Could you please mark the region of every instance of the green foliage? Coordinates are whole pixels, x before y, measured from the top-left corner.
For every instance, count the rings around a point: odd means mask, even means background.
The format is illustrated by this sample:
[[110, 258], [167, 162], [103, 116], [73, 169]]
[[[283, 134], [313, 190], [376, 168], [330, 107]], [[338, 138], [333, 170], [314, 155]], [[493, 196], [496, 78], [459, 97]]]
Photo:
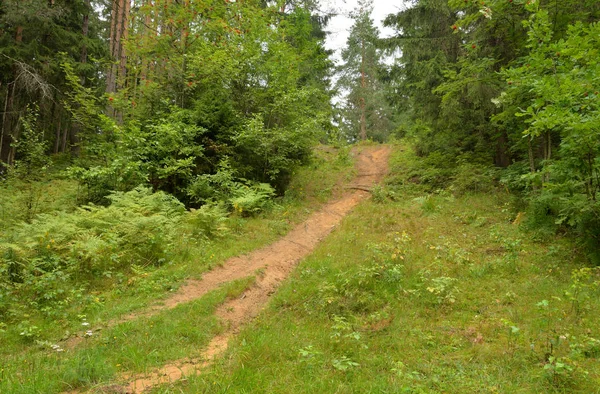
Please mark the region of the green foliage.
[[23, 321], [21, 322], [20, 322], [17, 328], [20, 332], [19, 335], [23, 337], [24, 339], [28, 341], [32, 341], [38, 337], [40, 336], [41, 331], [38, 327], [33, 325], [28, 321]]
[[227, 160], [220, 163], [218, 171], [214, 174], [204, 174], [196, 177], [187, 190], [188, 195], [196, 202], [200, 203], [225, 204], [236, 212], [243, 216], [249, 216], [261, 212], [270, 205], [275, 194], [275, 190], [267, 183], [260, 183], [250, 182], [244, 179], [238, 179], [234, 177], [234, 171]]
[[263, 211], [267, 206], [271, 204], [272, 200], [271, 200], [275, 193], [274, 189], [268, 184], [262, 183], [254, 186], [245, 186], [235, 191], [234, 196], [230, 200], [235, 212], [236, 212], [243, 216], [249, 216]]
[[[34, 128], [31, 117], [22, 116], [28, 101], [39, 104], [37, 132], [45, 147], [32, 156], [46, 161], [50, 152], [72, 152], [67, 176], [83, 185], [77, 203], [110, 204], [108, 196], [115, 191], [126, 192], [141, 184], [172, 194], [187, 205], [196, 207], [208, 201], [221, 201], [229, 205], [234, 197], [249, 212], [261, 211], [270, 192], [260, 183], [269, 183], [283, 195], [295, 169], [309, 160], [312, 146], [332, 128], [329, 82], [332, 64], [323, 46], [326, 18], [316, 17], [316, 4], [308, 3], [288, 9], [258, 1], [215, 3], [184, 2], [148, 3], [132, 8], [118, 36], [102, 42], [97, 41], [98, 31], [115, 27], [118, 3], [91, 3], [79, 0], [66, 5], [33, 0], [21, 4], [12, 0], [0, 5], [1, 38], [0, 69], [4, 71], [0, 83], [0, 100], [8, 114], [1, 119], [0, 158], [12, 166], [19, 132], [16, 121], [20, 116]], [[237, 184], [216, 186], [222, 162], [230, 163]], [[39, 41], [42, 49], [36, 53], [30, 46]]]
[[[19, 122], [25, 115], [28, 108], [38, 107], [38, 132], [43, 133], [43, 140], [50, 146], [55, 146], [51, 151], [64, 153], [71, 152], [77, 155], [81, 147], [76, 126], [70, 127], [70, 112], [77, 104], [73, 102], [65, 103], [63, 99], [70, 96], [71, 75], [97, 96], [101, 95], [103, 81], [102, 74], [104, 66], [103, 61], [88, 61], [92, 59], [100, 60], [107, 51], [103, 37], [104, 21], [96, 16], [96, 4], [81, 0], [65, 2], [49, 2], [42, 0], [5, 0], [0, 5], [0, 24], [2, 28], [0, 35], [0, 107], [3, 113], [0, 129], [0, 161], [12, 166], [15, 157], [10, 145], [18, 140], [21, 129]], [[71, 73], [63, 73], [63, 63], [69, 63]], [[45, 150], [39, 159], [46, 157], [50, 150]], [[82, 26], [84, 17], [87, 21], [87, 29]]]
[[422, 275], [423, 284], [425, 289], [432, 297], [436, 305], [453, 304], [456, 302], [456, 298], [459, 291], [458, 290], [456, 284], [459, 281], [455, 278], [443, 277], [430, 277], [429, 273], [425, 271]]
[[98, 160], [71, 167], [67, 173], [86, 187], [88, 201], [99, 203], [107, 203], [106, 196], [113, 191], [127, 191], [142, 183], [148, 183], [155, 189], [169, 192], [180, 198], [186, 197], [185, 190], [192, 179], [194, 174], [204, 161], [203, 148], [198, 142], [205, 131], [193, 123], [189, 112], [173, 108], [167, 117], [155, 121], [131, 122], [125, 127], [114, 127], [115, 136], [120, 142], [116, 148], [109, 144], [104, 144], [107, 150], [99, 153], [108, 163], [99, 164]]
[[567, 357], [558, 357], [551, 356], [548, 360], [543, 369], [546, 374], [548, 379], [551, 381], [552, 385], [559, 387], [567, 387], [571, 384], [576, 367], [571, 360]]
[[[215, 308], [229, 298], [239, 298], [255, 280], [251, 277], [230, 284], [198, 300], [138, 321], [133, 320], [114, 325], [108, 323], [145, 309], [173, 291], [186, 279], [197, 277], [230, 257], [245, 253], [271, 241], [308, 213], [308, 208], [317, 203], [318, 190], [323, 184], [336, 192], [332, 185], [340, 184], [351, 171], [350, 162], [338, 162], [338, 149], [321, 146], [313, 164], [296, 170], [295, 186], [308, 191], [285, 201], [273, 211], [253, 218], [229, 217], [229, 206], [207, 202], [187, 213], [179, 202], [163, 192], [153, 193], [146, 187], [110, 195], [111, 205], [83, 207], [68, 218], [58, 214], [39, 216], [26, 230], [50, 235], [36, 248], [20, 243], [38, 241], [25, 239], [25, 230], [17, 232], [2, 230], [0, 265], [0, 334], [3, 345], [0, 392], [53, 392], [99, 386], [126, 371], [142, 372], [187, 355], [190, 348], [202, 348], [224, 328], [214, 315]], [[159, 222], [151, 235], [173, 238], [174, 245], [163, 244], [167, 252], [166, 261], [154, 263], [140, 259], [136, 262], [118, 260], [131, 256], [138, 245], [132, 245], [138, 221], [158, 216], [166, 217], [174, 224]], [[112, 254], [111, 268], [85, 272], [70, 246], [95, 230], [99, 241], [121, 242], [120, 246], [90, 254], [100, 260], [104, 252]], [[324, 360], [329, 370], [334, 371], [333, 359], [341, 360], [344, 355], [354, 361], [352, 353], [341, 352]], [[83, 343], [67, 347], [62, 339], [80, 337]], [[37, 269], [33, 275], [25, 275], [34, 263], [33, 257], [37, 258]], [[49, 273], [51, 259], [58, 268]], [[5, 250], [8, 237], [14, 242]], [[148, 237], [145, 227], [141, 226], [142, 235]], [[343, 341], [357, 341], [346, 337]], [[163, 335], [172, 339], [165, 342]]]
[[233, 191], [241, 186], [235, 179], [235, 173], [228, 160], [224, 160], [219, 163], [217, 171], [213, 174], [204, 174], [196, 176], [194, 180], [189, 184], [187, 193], [194, 203], [201, 203], [213, 201], [226, 201], [232, 195]]
[[[113, 203], [108, 207], [86, 206], [73, 213], [41, 214], [29, 224], [22, 224], [0, 238], [0, 252], [1, 282], [0, 313], [14, 314], [19, 312], [10, 301], [11, 297], [19, 296], [29, 300], [27, 305], [44, 313], [52, 313], [69, 306], [73, 302], [82, 302], [82, 291], [86, 282], [135, 265], [160, 265], [171, 259], [178, 248], [178, 237], [175, 232], [182, 220], [194, 224], [201, 220], [194, 213], [186, 214], [182, 203], [164, 193], [152, 193], [149, 189], [140, 187], [128, 193], [116, 192], [108, 197]], [[217, 231], [215, 223], [205, 219], [204, 227], [195, 227], [196, 233], [201, 232], [203, 236], [211, 236]]]
[[387, 101], [387, 97], [389, 86], [385, 81], [385, 66], [383, 62], [383, 51], [380, 44], [379, 33], [372, 18], [373, 5], [371, 0], [361, 0], [351, 15], [353, 20], [346, 46], [342, 51], [341, 56], [344, 63], [339, 68], [339, 78], [336, 84], [339, 93], [346, 96], [339, 115], [340, 128], [346, 141], [352, 141], [370, 139], [381, 142], [386, 141], [389, 135], [394, 128], [394, 115]]
[[[311, 148], [314, 144], [318, 125], [314, 124], [318, 119], [304, 121], [287, 128], [269, 128], [265, 127], [263, 116], [256, 116], [245, 124], [242, 130], [237, 133], [233, 139], [234, 143], [234, 148], [237, 153], [234, 165], [243, 177], [271, 183], [281, 192], [286, 188], [290, 180], [292, 171], [301, 164], [305, 163], [309, 157]], [[310, 99], [306, 95], [303, 100]], [[296, 104], [303, 105], [303, 101]]]
[[186, 222], [190, 227], [190, 231], [196, 236], [204, 238], [213, 238], [224, 235], [228, 230], [226, 224], [228, 211], [221, 205], [215, 204], [206, 204], [197, 209], [191, 209], [189, 214], [186, 215]]
[[[514, 224], [508, 194], [499, 192], [438, 195], [436, 215], [424, 215], [412, 198], [415, 193], [422, 195], [422, 184], [407, 183], [399, 187], [391, 184], [399, 198], [378, 203], [367, 201], [357, 207], [280, 288], [268, 307], [230, 343], [227, 367], [217, 363], [202, 374], [177, 384], [174, 389], [187, 393], [215, 391], [288, 393], [291, 387], [297, 393], [334, 392], [383, 392], [390, 391], [419, 393], [442, 392], [457, 393], [482, 391], [491, 393], [518, 392], [529, 393], [552, 392], [584, 393], [596, 391], [600, 374], [597, 339], [599, 300], [593, 287], [582, 288], [581, 299], [587, 306], [577, 315], [564, 292], [572, 289], [571, 271], [585, 266], [585, 260], [570, 239], [556, 234], [542, 242], [535, 241], [520, 227]], [[408, 167], [417, 168], [426, 165], [410, 149], [396, 153], [390, 172], [394, 179]], [[593, 274], [580, 282], [591, 285], [598, 275]], [[410, 235], [411, 240], [404, 240], [403, 230]]]
[[123, 132], [123, 154], [129, 160], [128, 164], [138, 168], [155, 190], [161, 190], [169, 192], [179, 197], [183, 196], [183, 192], [197, 169], [205, 159], [202, 145], [198, 144], [205, 130], [195, 125], [189, 112], [172, 108], [168, 116], [155, 122], [149, 122], [144, 124], [130, 123], [128, 129]]
[[25, 221], [30, 222], [39, 211], [44, 187], [42, 180], [45, 180], [51, 163], [50, 159], [44, 154], [48, 144], [43, 140], [43, 133], [39, 129], [37, 123], [39, 115], [39, 109], [35, 108], [28, 108], [26, 114], [21, 120], [23, 130], [19, 138], [13, 141], [12, 147], [17, 150], [18, 158], [14, 162], [13, 166], [9, 167], [7, 177], [7, 188], [15, 189], [17, 198], [16, 205], [19, 209], [17, 215]]
[[334, 359], [332, 362], [332, 366], [336, 369], [340, 371], [345, 371], [352, 368], [358, 367], [361, 365], [360, 364], [353, 361], [349, 358], [346, 356], [342, 356], [338, 359]]
[[407, 232], [387, 234], [389, 241], [385, 243], [369, 245], [369, 264], [364, 264], [359, 268], [344, 275], [337, 276], [334, 282], [325, 282], [320, 285], [318, 307], [330, 313], [338, 314], [357, 313], [368, 315], [374, 313], [384, 306], [387, 299], [394, 296], [402, 287], [404, 280], [404, 264], [409, 253], [409, 247], [412, 241]]
[[137, 165], [138, 163], [132, 163], [125, 159], [116, 157], [112, 153], [108, 153], [106, 159], [108, 164], [104, 165], [90, 164], [92, 165], [77, 165], [69, 167], [65, 172], [68, 177], [81, 185], [85, 195], [80, 197], [80, 202], [86, 202], [107, 205], [109, 202], [107, 196], [116, 191], [125, 191], [130, 190], [139, 185], [144, 183], [148, 180]]
[[458, 154], [454, 136], [461, 136], [470, 130], [452, 127], [458, 122], [457, 113], [453, 113], [450, 118], [442, 116], [440, 95], [433, 92], [444, 80], [444, 73], [457, 59], [460, 49], [460, 37], [452, 32], [451, 26], [457, 18], [456, 14], [445, 0], [416, 1], [401, 11], [386, 18], [385, 25], [395, 30], [394, 36], [384, 41], [390, 51], [398, 50], [401, 54], [392, 69], [390, 76], [395, 93], [390, 95], [395, 107], [409, 123], [406, 127], [414, 138], [418, 140], [419, 153], [439, 152], [453, 156]]
[[386, 23], [397, 30], [396, 36], [386, 40], [389, 47], [403, 51], [393, 75], [404, 96], [396, 99], [397, 107], [412, 121], [404, 127], [408, 137], [416, 142], [417, 153], [431, 162], [432, 168], [413, 177], [438, 189], [451, 185], [456, 194], [490, 190], [494, 173], [484, 167], [490, 163], [508, 169], [501, 174], [502, 182], [515, 196], [519, 211], [529, 210], [527, 224], [542, 237], [560, 229], [577, 236], [593, 261], [597, 261], [600, 229], [597, 201], [600, 148], [598, 142], [598, 94], [596, 87], [600, 69], [597, 64], [599, 27], [596, 21], [600, 11], [596, 1], [516, 1], [494, 0], [483, 2], [455, 0], [443, 1], [416, 1], [408, 8], [387, 18]]
[[600, 355], [600, 340], [589, 336], [585, 336], [582, 338], [571, 338], [572, 342], [570, 346], [572, 353], [575, 357], [594, 358], [598, 358]]
[[453, 180], [450, 186], [451, 191], [457, 194], [474, 193], [484, 193], [492, 191], [494, 188], [494, 177], [495, 173], [494, 169], [484, 165], [480, 165], [473, 163], [465, 162], [457, 167]]
[[589, 300], [600, 288], [600, 266], [594, 269], [587, 267], [573, 270], [571, 277], [572, 279], [570, 289], [564, 293], [567, 298], [572, 304], [572, 311], [579, 317], [589, 306]]
[[[112, 104], [131, 119], [123, 132], [124, 141], [132, 140], [126, 159], [135, 162], [141, 155], [142, 173], [155, 189], [169, 191], [182, 200], [188, 194], [195, 203], [208, 200], [227, 200], [210, 194], [219, 180], [211, 176], [225, 170], [218, 164], [228, 160], [237, 178], [244, 178], [251, 182], [270, 183], [282, 195], [296, 166], [307, 161], [312, 146], [330, 125], [330, 109], [327, 79], [331, 66], [318, 33], [320, 26], [313, 17], [311, 7], [293, 7], [282, 13], [277, 6], [251, 1], [221, 4], [195, 3], [169, 3], [164, 12], [174, 16], [168, 18], [169, 32], [150, 39], [146, 27], [136, 26], [129, 40], [136, 43], [130, 50], [130, 56], [141, 61], [152, 53], [172, 65], [168, 73], [160, 68], [143, 70], [143, 80], [129, 79], [140, 90], [123, 90], [109, 97]], [[148, 18], [156, 18], [157, 4], [148, 4], [139, 11]], [[142, 142], [156, 140], [144, 151]]]
[[599, 151], [596, 132], [599, 107], [592, 87], [600, 72], [600, 68], [591, 59], [598, 50], [598, 36], [599, 28], [597, 24], [586, 25], [580, 22], [569, 26], [565, 37], [559, 41], [555, 39], [549, 12], [537, 6], [530, 5], [531, 16], [525, 24], [529, 28], [528, 55], [522, 58], [519, 65], [505, 71], [504, 75], [510, 86], [500, 99], [509, 112], [517, 104], [524, 109], [513, 116], [522, 117], [527, 128], [523, 132], [524, 136], [532, 141], [538, 138], [548, 141], [558, 137], [559, 143], [556, 153], [550, 157], [550, 144], [546, 148], [546, 160], [541, 163], [541, 170], [529, 177], [538, 191], [532, 197], [534, 204], [547, 206], [546, 215], [557, 224], [572, 228], [580, 234], [593, 259], [597, 259], [596, 253], [600, 226], [597, 220], [598, 207], [596, 201], [598, 164]]
[[11, 169], [15, 177], [31, 182], [40, 180], [44, 178], [44, 173], [50, 163], [49, 158], [44, 154], [48, 144], [43, 140], [43, 134], [39, 129], [37, 123], [37, 119], [39, 115], [39, 109], [35, 108], [34, 109], [28, 108], [26, 114], [22, 120], [22, 124], [23, 130], [20, 137], [13, 142], [13, 147], [17, 150], [19, 158]]

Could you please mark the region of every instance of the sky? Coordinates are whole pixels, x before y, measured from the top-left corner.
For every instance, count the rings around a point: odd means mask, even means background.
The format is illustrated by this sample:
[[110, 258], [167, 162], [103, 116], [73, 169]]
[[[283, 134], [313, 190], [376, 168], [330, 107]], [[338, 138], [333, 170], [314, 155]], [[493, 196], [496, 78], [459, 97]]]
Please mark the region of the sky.
[[[338, 63], [341, 60], [340, 55], [341, 49], [345, 47], [349, 32], [353, 22], [349, 17], [349, 13], [357, 7], [357, 0], [322, 0], [321, 3], [325, 9], [333, 9], [338, 11], [338, 15], [332, 18], [328, 24], [327, 29], [330, 33], [327, 38], [325, 44], [326, 48], [336, 51], [334, 58]], [[379, 29], [382, 37], [388, 37], [393, 33], [393, 29], [383, 28], [382, 20], [389, 14], [397, 13], [403, 6], [403, 0], [373, 0], [374, 9], [372, 15], [376, 25]]]

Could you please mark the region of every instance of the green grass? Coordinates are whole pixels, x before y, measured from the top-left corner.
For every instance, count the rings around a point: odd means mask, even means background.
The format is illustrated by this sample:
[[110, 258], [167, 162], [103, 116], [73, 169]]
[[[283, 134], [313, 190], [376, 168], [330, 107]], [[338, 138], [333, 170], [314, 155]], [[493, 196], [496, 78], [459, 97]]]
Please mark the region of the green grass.
[[[234, 339], [225, 356], [199, 376], [154, 389], [154, 393], [600, 393], [600, 320], [600, 274], [575, 251], [571, 240], [558, 236], [544, 237], [542, 242], [515, 225], [510, 196], [501, 190], [485, 193], [453, 195], [443, 191], [428, 195], [431, 189], [414, 175], [429, 173], [407, 147], [399, 147], [392, 159], [392, 172], [386, 185], [377, 189], [373, 199], [359, 205], [325, 241], [304, 261], [274, 295], [267, 308]], [[113, 383], [119, 371], [144, 372], [174, 359], [195, 355], [222, 328], [212, 312], [228, 296], [238, 295], [253, 279], [247, 279], [155, 316], [121, 324], [99, 332], [73, 351], [58, 353], [43, 345], [28, 344], [14, 331], [7, 331], [0, 370], [0, 393], [53, 393], [72, 387], [93, 387]], [[324, 159], [298, 173], [279, 209], [252, 219], [232, 218], [230, 237], [187, 252], [169, 266], [138, 272], [116, 287], [96, 295], [100, 302], [84, 312], [91, 326], [139, 307], [167, 293], [184, 278], [201, 274], [209, 266], [219, 264], [228, 256], [255, 248], [279, 236], [322, 202], [338, 193], [335, 184], [352, 173], [345, 157], [322, 148], [318, 155]], [[81, 319], [48, 326], [53, 338], [68, 329], [81, 328]]]
[[239, 334], [222, 360], [201, 375], [176, 384], [155, 389], [154, 393], [469, 393], [600, 393], [600, 343], [595, 339], [600, 337], [600, 295], [597, 270], [582, 282], [576, 297], [571, 273], [587, 266], [568, 240], [557, 236], [542, 243], [534, 241], [517, 226], [505, 192], [453, 196], [445, 192], [426, 196], [421, 185], [411, 185], [411, 179], [403, 176], [402, 163], [418, 166], [407, 149], [396, 153], [390, 183], [384, 188], [382, 199], [361, 204], [315, 252], [301, 264], [275, 295], [266, 310]]
[[[159, 365], [166, 360], [187, 355], [190, 349], [185, 343], [178, 344], [162, 338], [172, 330], [176, 334], [183, 334], [170, 326], [153, 336], [154, 341], [165, 345], [165, 351], [156, 356], [154, 352], [148, 361], [129, 362], [121, 359], [119, 353], [129, 354], [131, 359], [143, 360], [144, 352], [153, 350], [128, 337], [122, 337], [122, 345], [99, 344], [95, 336], [88, 340], [82, 354], [77, 348], [74, 353], [56, 354], [48, 349], [70, 333], [85, 331], [80, 322], [83, 315], [93, 328], [102, 327], [106, 322], [143, 308], [175, 291], [185, 279], [199, 277], [212, 267], [219, 265], [230, 257], [245, 253], [267, 244], [284, 234], [330, 198], [338, 195], [341, 182], [352, 175], [352, 162], [347, 149], [333, 149], [324, 147], [318, 149], [311, 164], [296, 170], [288, 194], [276, 201], [276, 205], [269, 211], [248, 219], [231, 215], [226, 224], [230, 231], [223, 237], [212, 240], [194, 241], [182, 240], [180, 251], [162, 266], [145, 265], [112, 273], [110, 277], [98, 278], [78, 284], [81, 288], [68, 304], [52, 306], [45, 312], [26, 306], [30, 299], [16, 300], [11, 304], [16, 314], [4, 316], [8, 319], [0, 322], [0, 392], [58, 392], [68, 385], [88, 385], [94, 382], [110, 380], [116, 371], [115, 365], [120, 364], [122, 369], [140, 370]], [[214, 334], [219, 327], [208, 311], [196, 326], [183, 326], [195, 337], [200, 326], [206, 331], [201, 338], [196, 338], [194, 349], [200, 349], [202, 341]], [[145, 321], [126, 323], [109, 330], [101, 331], [103, 337], [116, 330], [131, 331], [142, 340], [135, 327], [145, 327]], [[157, 320], [169, 316], [174, 321], [185, 318], [187, 305], [159, 315]], [[59, 199], [69, 200], [72, 190], [69, 186]], [[14, 208], [4, 205], [6, 211]]]
[[[198, 356], [201, 350], [222, 328], [218, 320], [214, 315], [215, 308], [229, 298], [237, 297], [254, 282], [254, 277], [230, 283], [196, 301], [184, 304], [155, 316], [122, 323], [109, 329], [95, 332], [73, 351], [58, 351], [52, 348], [52, 343], [41, 344], [46, 350], [33, 354], [26, 354], [4, 357], [0, 382], [0, 392], [13, 393], [45, 393], [60, 392], [67, 389], [80, 388], [109, 384], [118, 377], [119, 372], [145, 372], [176, 359]], [[84, 329], [94, 329], [94, 325], [79, 321]]]

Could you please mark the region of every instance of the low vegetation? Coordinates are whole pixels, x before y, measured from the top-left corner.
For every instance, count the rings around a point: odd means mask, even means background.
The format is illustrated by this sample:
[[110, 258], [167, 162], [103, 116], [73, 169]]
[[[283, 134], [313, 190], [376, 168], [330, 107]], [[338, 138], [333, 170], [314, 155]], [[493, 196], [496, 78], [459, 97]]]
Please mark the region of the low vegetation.
[[[435, 170], [414, 157], [411, 149], [402, 146], [395, 156], [391, 177], [370, 202], [360, 205], [326, 241], [296, 271], [275, 296], [268, 309], [238, 336], [223, 359], [203, 374], [168, 388], [157, 388], [154, 393], [274, 392], [278, 393], [353, 392], [396, 392], [419, 393], [444, 392], [530, 392], [595, 393], [600, 383], [598, 323], [600, 284], [600, 270], [586, 264], [585, 256], [574, 252], [572, 240], [561, 236], [537, 237], [523, 226], [527, 218], [513, 209], [511, 195], [488, 178], [490, 189], [452, 193], [451, 189], [432, 191], [428, 185], [416, 183], [416, 174]], [[464, 176], [454, 182], [465, 182]]]
[[[577, 252], [573, 238], [536, 230], [531, 214], [521, 212], [514, 196], [499, 181], [499, 171], [482, 167], [453, 170], [441, 178], [442, 169], [416, 157], [410, 144], [397, 144], [388, 181], [373, 190], [371, 200], [360, 205], [310, 257], [303, 261], [270, 302], [269, 307], [233, 339], [226, 354], [198, 376], [154, 389], [154, 393], [249, 392], [386, 392], [392, 389], [402, 392], [594, 392], [600, 383], [598, 325], [600, 270], [588, 264], [586, 254]], [[176, 288], [184, 278], [194, 277], [230, 256], [258, 247], [276, 238], [318, 205], [341, 192], [340, 181], [351, 176], [351, 157], [347, 149], [318, 148], [312, 165], [295, 173], [286, 197], [274, 201], [264, 212], [250, 216], [218, 206], [188, 212], [172, 197], [142, 189], [112, 195], [113, 204], [105, 208], [91, 206], [67, 213], [42, 214], [30, 223], [14, 227], [12, 245], [21, 244], [22, 279], [13, 289], [12, 304], [4, 306], [3, 344], [0, 390], [15, 393], [46, 392], [111, 385], [123, 373], [145, 372], [178, 358], [198, 356], [209, 340], [223, 329], [213, 310], [228, 298], [238, 296], [255, 281], [251, 276], [173, 309], [101, 329], [106, 321], [135, 310]], [[119, 265], [112, 266], [112, 260], [91, 260], [75, 248], [95, 230], [100, 241], [112, 240], [98, 256], [122, 253]], [[146, 220], [161, 222], [160, 240], [144, 235], [150, 244], [136, 244], [134, 234], [144, 234]], [[80, 343], [68, 348], [60, 339], [76, 331], [85, 333]], [[67, 265], [50, 270], [40, 262], [57, 261]], [[38, 245], [39, 231], [53, 234]], [[58, 220], [60, 231], [41, 224]], [[217, 219], [204, 220], [203, 215], [216, 215]], [[65, 240], [59, 234], [70, 231]]]
[[[138, 335], [150, 345], [169, 332], [175, 342], [180, 335], [204, 338], [194, 344], [199, 350], [206, 339], [218, 332], [218, 323], [211, 312], [229, 290], [220, 291], [194, 304], [180, 308], [144, 322], [127, 322], [97, 333], [109, 321], [141, 308], [177, 289], [184, 279], [198, 276], [232, 256], [252, 250], [277, 238], [321, 204], [339, 193], [342, 181], [352, 175], [352, 158], [348, 148], [317, 148], [309, 165], [296, 169], [286, 196], [274, 198], [271, 194], [241, 202], [236, 194], [229, 203], [223, 201], [206, 204], [197, 209], [188, 210], [172, 196], [141, 187], [127, 193], [117, 192], [110, 195], [111, 204], [105, 207], [92, 205], [40, 214], [30, 222], [13, 223], [0, 237], [0, 247], [3, 269], [0, 281], [1, 351], [3, 371], [0, 375], [0, 392], [52, 392], [69, 387], [86, 386], [112, 376], [121, 369], [141, 371], [177, 356], [185, 356], [191, 343], [165, 343], [166, 353], [152, 361], [140, 359], [150, 351], [131, 339]], [[61, 340], [89, 330], [90, 337], [83, 346], [85, 350], [65, 353]], [[191, 309], [200, 308], [202, 321], [186, 321]], [[139, 356], [138, 361], [123, 361], [129, 354], [123, 345]], [[260, 193], [250, 187], [238, 185], [246, 195]], [[115, 349], [113, 341], [120, 336], [124, 342]], [[11, 199], [17, 207], [22, 196], [17, 194]], [[154, 324], [159, 333], [153, 335], [147, 324]], [[165, 328], [154, 320], [168, 322], [169, 327]], [[31, 365], [31, 369], [21, 370], [20, 365]], [[82, 365], [74, 369], [78, 359]], [[191, 333], [198, 328], [201, 333]]]
[[282, 287], [267, 309], [235, 338], [226, 355], [204, 373], [155, 392], [521, 392], [599, 392], [600, 313], [600, 138], [599, 0], [412, 0], [386, 17], [384, 24], [393, 30], [389, 38], [380, 38], [371, 0], [359, 0], [350, 15], [353, 22], [339, 68], [324, 45], [329, 23], [336, 11], [318, 1], [1, 0], [0, 13], [0, 393], [81, 391], [117, 382], [126, 373], [144, 372], [180, 357], [197, 356], [214, 335], [229, 332], [212, 312], [264, 277], [251, 275], [177, 308], [145, 315], [139, 311], [164, 300], [188, 279], [195, 279], [230, 258], [271, 243], [330, 199], [340, 195], [354, 175], [350, 143], [399, 139], [387, 183], [370, 189], [372, 200], [359, 206]]

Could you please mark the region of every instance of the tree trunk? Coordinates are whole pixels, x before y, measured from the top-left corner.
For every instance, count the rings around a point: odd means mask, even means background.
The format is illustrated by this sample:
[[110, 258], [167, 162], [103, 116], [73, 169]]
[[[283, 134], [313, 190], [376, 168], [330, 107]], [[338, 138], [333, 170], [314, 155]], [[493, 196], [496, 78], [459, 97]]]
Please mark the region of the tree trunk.
[[546, 160], [550, 160], [552, 156], [552, 148], [551, 146], [552, 142], [551, 135], [549, 131], [546, 131], [544, 135], [544, 159]]
[[507, 143], [508, 137], [505, 131], [502, 131], [497, 138], [496, 143], [496, 153], [494, 161], [496, 166], [504, 168], [508, 167], [510, 164], [510, 158], [507, 152]]
[[[144, 26], [144, 46], [149, 48], [150, 42], [150, 36], [153, 32], [150, 25], [154, 24], [149, 10], [145, 15]], [[145, 84], [149, 76], [150, 62], [153, 60], [148, 59], [148, 56], [143, 56], [141, 60], [141, 65], [140, 80]], [[148, 0], [145, 1], [147, 5], [151, 2]]]
[[109, 54], [111, 58], [111, 64], [107, 73], [107, 81], [106, 92], [111, 93], [116, 91], [116, 66], [114, 62], [116, 58], [116, 49], [117, 45], [116, 40], [117, 18], [119, 6], [118, 0], [113, 0], [111, 15], [111, 23], [109, 39]]
[[[85, 14], [83, 16], [82, 27], [83, 43], [81, 51], [81, 55], [80, 59], [81, 63], [86, 64], [87, 62], [87, 38], [89, 34], [89, 14], [91, 7], [90, 0], [84, 0], [84, 3], [86, 10]], [[84, 82], [82, 80], [82, 85]]]
[[61, 135], [61, 118], [62, 117], [58, 116], [56, 118], [57, 126], [55, 135], [55, 139], [53, 153], [55, 154], [59, 154]]
[[121, 36], [119, 41], [120, 51], [119, 76], [121, 83], [121, 87], [126, 86], [126, 72], [127, 56], [125, 48], [126, 47], [122, 44], [127, 40], [129, 31], [128, 26], [128, 18], [129, 16], [131, 3], [130, 0], [123, 0], [122, 8], [123, 7], [121, 31]]
[[[126, 63], [127, 59], [125, 49], [123, 43], [127, 38], [128, 34], [128, 17], [130, 10], [131, 0], [113, 0], [113, 9], [111, 15], [111, 27], [109, 43], [109, 49], [112, 62], [107, 74], [107, 82], [106, 93], [112, 93], [117, 92], [122, 86], [125, 80], [126, 74]], [[107, 110], [108, 114], [122, 122], [122, 114], [116, 112], [110, 105]]]
[[2, 131], [3, 138], [2, 149], [0, 153], [0, 161], [1, 161], [9, 165], [9, 166], [13, 164], [11, 158], [12, 144], [14, 141], [15, 124], [14, 120], [15, 116], [14, 112], [15, 112], [14, 104], [15, 98], [16, 82], [13, 81], [10, 88], [7, 93]]
[[1, 126], [0, 131], [0, 169], [2, 168], [2, 164], [7, 161], [7, 153], [5, 156], [4, 152], [5, 134], [9, 133], [6, 125], [8, 116], [9, 100], [11, 89], [11, 84], [14, 84], [14, 82], [7, 85], [7, 89], [4, 104], [4, 109], [3, 113]]
[[533, 147], [532, 143], [532, 139], [530, 136], [528, 139], [528, 156], [530, 169], [531, 173], [535, 173], [536, 170], [535, 165]]
[[[11, 142], [13, 142], [17, 141], [20, 136], [20, 132], [19, 117], [17, 117], [17, 121], [14, 124], [13, 130], [11, 134]], [[8, 165], [12, 166], [14, 163], [16, 155], [16, 148], [14, 145], [10, 145], [9, 153], [7, 161]]]
[[61, 152], [63, 152], [63, 153], [67, 151], [67, 138], [69, 133], [68, 131], [69, 129], [68, 124], [67, 126], [63, 128], [62, 132], [61, 141]]
[[[552, 148], [551, 146], [552, 142], [550, 130], [544, 133], [544, 159], [546, 160], [550, 160], [552, 156]], [[544, 182], [549, 182], [549, 177], [550, 175], [548, 171], [544, 171]]]
[[[82, 36], [83, 42], [80, 55], [80, 61], [83, 65], [87, 63], [87, 42], [86, 42], [89, 32], [89, 12], [91, 8], [90, 0], [84, 0], [85, 10], [82, 21]], [[81, 124], [77, 122], [74, 122], [71, 128], [69, 137], [71, 148], [72, 155], [79, 156], [81, 148], [80, 147]], [[84, 71], [80, 76], [80, 82], [82, 86], [85, 85], [86, 80]]]
[[[15, 138], [16, 126], [14, 121], [15, 117], [14, 113], [15, 111], [14, 105], [16, 94], [16, 81], [18, 76], [18, 72], [16, 66], [14, 66], [13, 71], [14, 75], [13, 80], [7, 87], [7, 93], [4, 110], [1, 133], [2, 137], [2, 142], [0, 145], [0, 161], [9, 165], [9, 166], [13, 164], [14, 156], [15, 153], [12, 144]], [[23, 26], [17, 26], [15, 32], [15, 42], [16, 46], [22, 45], [23, 37]]]
[[367, 140], [366, 121], [366, 105], [364, 95], [365, 95], [366, 83], [365, 61], [364, 42], [362, 42], [361, 45], [361, 87], [362, 93], [361, 91], [360, 106], [361, 113], [360, 122], [360, 140]]
[[22, 42], [23, 38], [23, 26], [17, 26], [16, 29], [15, 40], [17, 44], [20, 44]]

